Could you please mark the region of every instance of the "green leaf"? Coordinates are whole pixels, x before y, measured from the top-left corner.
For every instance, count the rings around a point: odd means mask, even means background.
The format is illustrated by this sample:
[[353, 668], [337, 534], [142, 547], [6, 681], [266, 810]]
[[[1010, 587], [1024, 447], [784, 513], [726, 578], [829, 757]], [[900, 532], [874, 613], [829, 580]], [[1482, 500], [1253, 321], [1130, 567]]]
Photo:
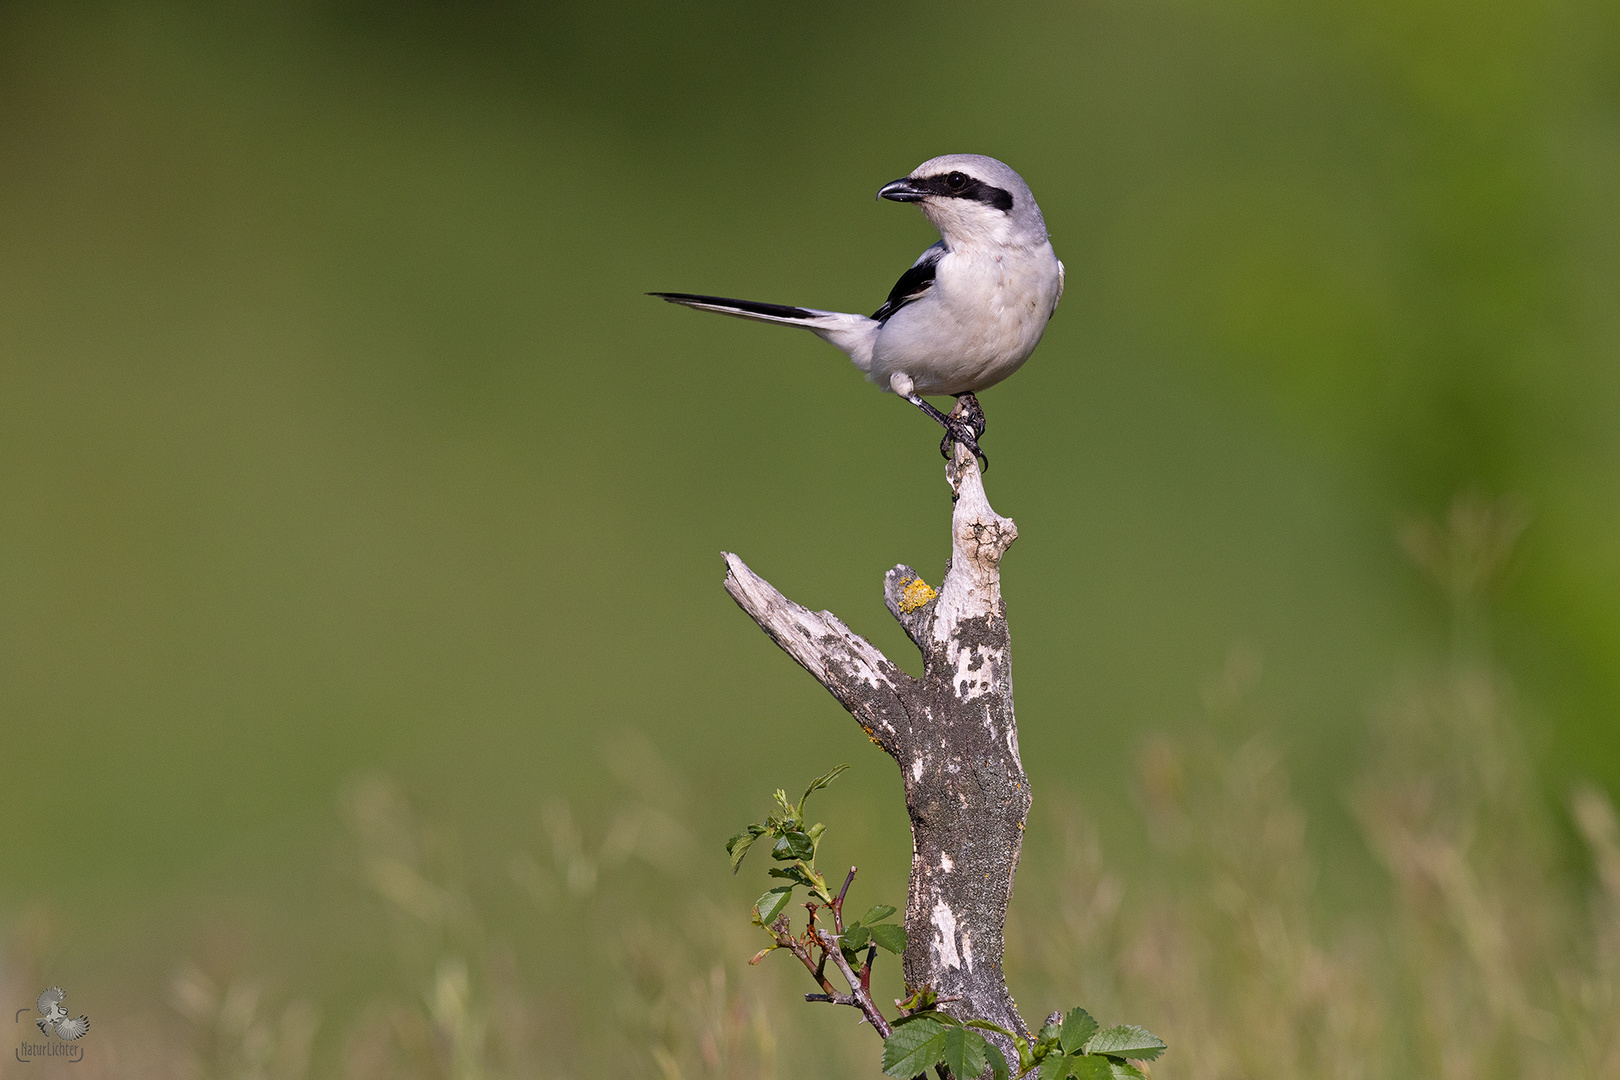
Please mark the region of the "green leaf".
[[1049, 1054], [1041, 1064], [1038, 1076], [1040, 1080], [1064, 1080], [1070, 1073], [1076, 1060], [1076, 1057], [1057, 1054]]
[[[827, 887], [823, 876], [811, 869], [809, 873], [814, 882], [812, 889], [818, 899], [824, 904], [829, 906], [833, 903], [833, 899]], [[807, 865], [801, 861], [798, 865], [802, 867]]]
[[1083, 1008], [1074, 1008], [1063, 1018], [1059, 1035], [1060, 1044], [1065, 1053], [1071, 1054], [1080, 1053], [1090, 1038], [1098, 1031], [1099, 1025]]
[[846, 928], [841, 940], [844, 947], [850, 950], [858, 950], [864, 947], [871, 938], [872, 934], [869, 928], [857, 923]]
[[813, 858], [814, 846], [809, 836], [802, 831], [792, 830], [784, 834], [772, 850], [772, 858], [779, 861], [790, 861]]
[[896, 1028], [902, 1025], [924, 1020], [940, 1023], [944, 1026], [952, 1026], [956, 1024], [955, 1020], [947, 1014], [939, 1013], [931, 1007], [916, 1010], [901, 1016], [892, 1022], [891, 1027]]
[[810, 826], [804, 830], [807, 836], [809, 836], [813, 846], [819, 844], [819, 840], [826, 830], [826, 826], [819, 822]]
[[798, 809], [802, 810], [804, 802], [810, 794], [829, 785], [841, 773], [851, 767], [848, 763], [840, 765], [811, 781], [800, 801]]
[[908, 1015], [935, 1008], [938, 997], [937, 992], [927, 985], [913, 989], [908, 985], [909, 996], [896, 1004]]
[[788, 867], [773, 867], [768, 872], [769, 876], [793, 881], [813, 889], [818, 886], [817, 880], [808, 873], [802, 862], [798, 862]]
[[1165, 1043], [1141, 1027], [1130, 1025], [1120, 1025], [1099, 1031], [1087, 1042], [1086, 1051], [1090, 1054], [1104, 1054], [1141, 1060], [1153, 1060], [1162, 1054], [1167, 1047]]
[[1034, 1059], [1029, 1041], [1023, 1037], [1015, 1034], [1012, 1038], [1019, 1057], [1019, 1070], [1020, 1076], [1034, 1066]]
[[1109, 1057], [1110, 1067], [1113, 1075], [1112, 1080], [1151, 1080], [1144, 1072], [1123, 1059]]
[[1086, 1055], [1082, 1056], [1071, 1056], [1064, 1059], [1073, 1062], [1072, 1075], [1078, 1080], [1114, 1080], [1110, 1060], [1106, 1057], [1099, 1055]]
[[931, 1017], [918, 1017], [902, 1025], [897, 1025], [889, 1038], [885, 1040], [882, 1061], [882, 1073], [900, 1080], [912, 1080], [942, 1061], [947, 1033], [953, 1029]]
[[787, 905], [792, 896], [793, 886], [778, 886], [763, 894], [755, 905], [755, 923], [762, 926], [769, 926]]
[[985, 1052], [992, 1070], [992, 1080], [1009, 1080], [1010, 1072], [1008, 1064], [1002, 1051], [994, 1044], [986, 1041]]
[[887, 919], [896, 912], [896, 908], [889, 905], [874, 905], [859, 921], [869, 926]]
[[957, 1080], [973, 1080], [985, 1071], [988, 1063], [985, 1051], [988, 1044], [982, 1035], [963, 1027], [954, 1027], [947, 1032], [944, 1049], [944, 1059], [946, 1066]]
[[942, 1057], [945, 1066], [956, 1080], [972, 1080], [978, 1073], [967, 1073], [966, 1046], [968, 1031], [962, 1027], [951, 1027], [946, 1033]]
[[1037, 1038], [1042, 1041], [1050, 1041], [1054, 1042], [1058, 1040], [1061, 1027], [1061, 1022], [1057, 1023], [1048, 1023], [1043, 1025], [1038, 1034]]
[[972, 1019], [964, 1022], [964, 1026], [979, 1029], [993, 1031], [1013, 1039], [1019, 1038], [1015, 1033], [996, 1023], [981, 1019]]
[[731, 864], [734, 874], [738, 871], [741, 862], [752, 845], [766, 830], [763, 826], [756, 824], [750, 824], [746, 829], [732, 837], [726, 844], [726, 850], [731, 859]]
[[896, 955], [900, 955], [904, 953], [907, 941], [906, 934], [903, 928], [894, 924], [883, 923], [869, 928], [874, 942], [880, 947]]

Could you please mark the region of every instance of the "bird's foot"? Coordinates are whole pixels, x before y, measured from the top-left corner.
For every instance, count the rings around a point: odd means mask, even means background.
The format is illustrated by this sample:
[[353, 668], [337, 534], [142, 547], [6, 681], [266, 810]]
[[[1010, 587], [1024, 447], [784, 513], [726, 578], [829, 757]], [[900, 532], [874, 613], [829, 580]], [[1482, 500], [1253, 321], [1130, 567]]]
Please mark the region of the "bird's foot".
[[971, 424], [975, 433], [975, 438], [982, 438], [987, 426], [985, 414], [974, 393], [970, 391], [956, 396], [958, 407], [953, 411], [953, 415], [959, 415]]
[[973, 424], [953, 415], [947, 418], [945, 425], [947, 433], [942, 440], [940, 447], [942, 456], [948, 460], [952, 457], [952, 444], [960, 444], [979, 460], [981, 472], [987, 472], [989, 465], [988, 458], [978, 445], [976, 436], [981, 432], [975, 432]]
[[979, 447], [977, 440], [982, 437], [986, 428], [986, 419], [982, 408], [972, 392], [956, 395], [956, 406], [950, 414], [940, 420], [947, 433], [941, 444], [941, 454], [948, 460], [952, 455], [951, 443], [958, 443], [971, 452], [981, 463], [981, 471], [988, 472], [988, 458]]
[[945, 428], [946, 434], [941, 444], [941, 454], [948, 460], [952, 457], [951, 444], [957, 443], [968, 449], [981, 464], [981, 471], [988, 471], [988, 458], [978, 446], [977, 440], [984, 430], [984, 419], [982, 410], [971, 393], [959, 397], [957, 406], [950, 415], [944, 414], [917, 394], [909, 393], [905, 398]]

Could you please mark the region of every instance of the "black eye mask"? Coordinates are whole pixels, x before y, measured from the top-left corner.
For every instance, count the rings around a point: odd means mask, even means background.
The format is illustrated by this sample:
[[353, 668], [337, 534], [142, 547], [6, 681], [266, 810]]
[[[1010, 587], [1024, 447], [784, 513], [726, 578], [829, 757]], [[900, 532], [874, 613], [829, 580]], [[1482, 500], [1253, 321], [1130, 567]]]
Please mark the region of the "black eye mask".
[[914, 179], [910, 182], [918, 188], [927, 190], [931, 194], [945, 197], [960, 198], [983, 203], [1005, 212], [1010, 211], [1015, 203], [1011, 193], [960, 172], [953, 172], [934, 176]]

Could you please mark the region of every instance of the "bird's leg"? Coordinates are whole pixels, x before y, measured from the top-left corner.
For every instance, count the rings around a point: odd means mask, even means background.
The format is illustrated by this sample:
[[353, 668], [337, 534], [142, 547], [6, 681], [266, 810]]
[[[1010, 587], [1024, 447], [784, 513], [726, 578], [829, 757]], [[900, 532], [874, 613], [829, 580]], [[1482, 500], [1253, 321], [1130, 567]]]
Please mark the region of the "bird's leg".
[[946, 434], [941, 444], [942, 455], [948, 459], [951, 455], [951, 443], [959, 443], [971, 452], [980, 462], [983, 471], [988, 471], [988, 458], [978, 446], [977, 439], [983, 430], [983, 414], [971, 394], [963, 395], [972, 401], [971, 409], [963, 404], [960, 397], [957, 410], [947, 416], [914, 392], [906, 395], [906, 399], [930, 416], [945, 429]]

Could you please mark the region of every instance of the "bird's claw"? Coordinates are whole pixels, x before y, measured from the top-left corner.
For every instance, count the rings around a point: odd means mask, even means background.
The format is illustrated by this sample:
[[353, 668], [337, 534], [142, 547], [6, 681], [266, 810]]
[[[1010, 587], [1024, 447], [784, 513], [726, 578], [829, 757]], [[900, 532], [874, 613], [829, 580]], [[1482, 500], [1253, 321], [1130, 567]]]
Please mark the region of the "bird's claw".
[[981, 464], [981, 471], [988, 471], [988, 459], [976, 442], [985, 430], [985, 421], [982, 409], [972, 393], [965, 393], [957, 396], [957, 408], [947, 416], [916, 393], [906, 393], [906, 399], [943, 427], [946, 433], [940, 447], [942, 456], [949, 460], [952, 456], [952, 444], [957, 443], [968, 449]]
[[960, 444], [971, 453], [980, 463], [981, 472], [987, 472], [989, 465], [988, 458], [978, 445], [976, 436], [981, 432], [975, 432], [972, 425], [952, 416], [946, 426], [946, 434], [942, 440], [940, 447], [942, 456], [948, 460], [952, 457], [952, 444]]
[[958, 443], [968, 450], [981, 462], [981, 472], [988, 472], [988, 458], [979, 447], [977, 441], [985, 433], [986, 419], [982, 408], [972, 392], [957, 395], [957, 407], [950, 415], [940, 420], [947, 433], [941, 443], [941, 455], [948, 460], [952, 457], [952, 443]]
[[985, 414], [975, 395], [970, 391], [957, 396], [960, 417], [971, 425], [974, 431], [975, 441], [984, 435], [987, 424]]

